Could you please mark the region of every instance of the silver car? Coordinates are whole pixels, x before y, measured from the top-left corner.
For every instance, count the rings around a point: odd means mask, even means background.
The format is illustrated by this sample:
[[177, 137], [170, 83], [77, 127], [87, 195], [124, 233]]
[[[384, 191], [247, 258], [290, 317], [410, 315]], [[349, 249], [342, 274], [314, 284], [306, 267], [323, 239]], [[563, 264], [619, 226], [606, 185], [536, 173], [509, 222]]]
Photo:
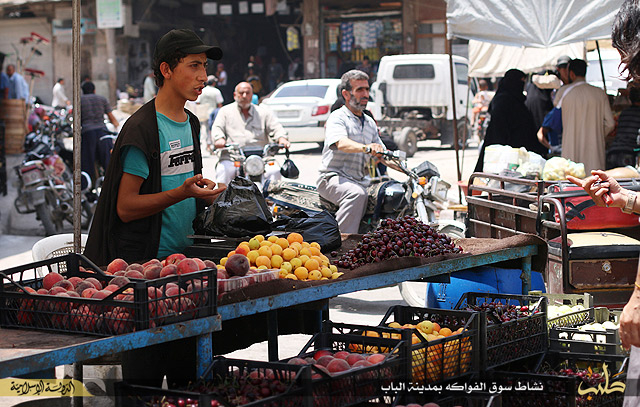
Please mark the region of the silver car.
[[324, 143], [324, 124], [329, 116], [331, 107], [337, 99], [337, 89], [340, 83], [340, 79], [310, 79], [287, 82], [274, 91], [270, 97], [264, 99], [261, 104], [268, 107], [272, 111], [288, 133], [291, 142], [311, 142]]

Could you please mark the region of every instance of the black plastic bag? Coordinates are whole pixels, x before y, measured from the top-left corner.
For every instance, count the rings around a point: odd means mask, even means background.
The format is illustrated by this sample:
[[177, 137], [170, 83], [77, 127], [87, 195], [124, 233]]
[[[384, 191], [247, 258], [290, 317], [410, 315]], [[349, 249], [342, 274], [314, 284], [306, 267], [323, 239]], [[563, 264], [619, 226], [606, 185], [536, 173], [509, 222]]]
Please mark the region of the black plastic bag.
[[283, 177], [291, 179], [297, 179], [299, 175], [299, 169], [295, 164], [289, 157], [289, 151], [287, 148], [286, 153], [286, 159], [281, 167], [280, 172]]
[[229, 183], [227, 188], [212, 205], [196, 217], [193, 222], [194, 234], [201, 235], [237, 237], [253, 236], [259, 234], [269, 234], [272, 230], [271, 224], [273, 220], [271, 213], [261, 192], [253, 182], [243, 177], [237, 177]]
[[341, 247], [341, 236], [337, 222], [334, 216], [326, 210], [309, 216], [305, 211], [299, 211], [290, 216], [284, 216], [272, 224], [274, 231], [296, 232], [301, 234], [306, 242], [317, 242], [325, 253], [337, 249]]

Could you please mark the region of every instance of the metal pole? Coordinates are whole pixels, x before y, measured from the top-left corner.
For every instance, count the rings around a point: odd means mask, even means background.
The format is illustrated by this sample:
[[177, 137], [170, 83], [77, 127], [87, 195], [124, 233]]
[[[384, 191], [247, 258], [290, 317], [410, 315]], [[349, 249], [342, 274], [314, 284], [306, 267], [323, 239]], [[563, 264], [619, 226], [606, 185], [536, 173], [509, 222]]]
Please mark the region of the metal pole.
[[74, 166], [73, 177], [73, 201], [74, 253], [81, 253], [81, 120], [80, 97], [80, 57], [81, 39], [80, 34], [81, 24], [80, 20], [81, 12], [81, 0], [73, 0], [72, 3], [72, 56], [73, 64], [72, 68], [73, 86], [73, 159]]
[[[452, 44], [451, 40], [448, 40], [448, 45], [450, 78], [451, 86], [452, 108], [452, 112], [454, 139], [454, 145], [456, 156], [456, 160], [457, 178], [459, 182], [461, 179], [461, 174], [459, 152], [459, 138], [457, 126], [456, 103], [455, 91], [454, 68], [453, 58], [452, 51]], [[462, 195], [461, 190], [462, 189], [458, 188], [459, 199], [462, 203]]]
[[599, 60], [601, 74], [603, 82], [603, 87], [605, 94], [607, 93], [606, 84], [605, 78], [603, 65], [601, 55], [601, 53], [598, 40], [595, 41], [596, 44]]

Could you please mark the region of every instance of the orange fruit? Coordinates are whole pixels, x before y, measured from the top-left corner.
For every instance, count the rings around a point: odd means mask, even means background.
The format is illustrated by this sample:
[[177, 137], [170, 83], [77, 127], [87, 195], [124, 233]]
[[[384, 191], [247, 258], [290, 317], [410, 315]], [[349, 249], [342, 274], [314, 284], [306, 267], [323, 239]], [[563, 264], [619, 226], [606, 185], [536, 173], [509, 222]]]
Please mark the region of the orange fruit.
[[267, 240], [272, 243], [275, 243], [278, 239], [278, 237], [274, 235], [270, 236], [269, 236]]
[[253, 237], [255, 238], [253, 239], [259, 240], [257, 241], [262, 242], [264, 240], [264, 236], [262, 235], [257, 235]]
[[440, 325], [436, 323], [433, 323], [433, 331], [439, 332], [441, 329]]
[[281, 255], [283, 251], [282, 247], [277, 244], [274, 244], [269, 247], [272, 251], [272, 254], [275, 255]]
[[318, 261], [314, 259], [309, 259], [304, 263], [304, 267], [308, 269], [310, 271], [319, 270], [319, 266], [320, 266]]
[[291, 248], [287, 248], [283, 250], [281, 255], [285, 261], [289, 261], [295, 257], [297, 256], [297, 254], [295, 250]]
[[265, 256], [258, 256], [256, 259], [256, 266], [260, 267], [261, 266], [271, 267], [271, 260], [269, 257]]
[[320, 280], [322, 277], [322, 275], [320, 271], [318, 270], [313, 270], [309, 272], [308, 279], [311, 280]]
[[263, 240], [265, 241], [260, 242], [260, 247], [265, 246], [271, 246], [273, 243], [267, 240]]
[[271, 258], [271, 268], [280, 268], [283, 262], [283, 258], [279, 255], [273, 255]]
[[304, 267], [300, 266], [302, 267], [297, 267], [294, 272], [294, 273], [299, 280], [305, 280], [308, 278], [309, 274], [308, 270]]
[[259, 256], [265, 256], [271, 258], [271, 257], [273, 254], [271, 248], [267, 246], [263, 246], [258, 249]]
[[278, 238], [275, 243], [280, 246], [283, 248], [281, 249], [286, 249], [289, 245], [289, 241], [285, 238]]
[[226, 257], [230, 257], [235, 254], [236, 254], [235, 250], [233, 250], [229, 252], [228, 253]]
[[440, 335], [447, 337], [451, 335], [452, 333], [451, 329], [447, 328], [440, 328], [442, 329], [438, 331]]
[[303, 241], [303, 237], [301, 234], [294, 232], [292, 233], [290, 233], [287, 237], [289, 244], [296, 242], [302, 243]]
[[312, 246], [311, 245], [308, 249], [310, 252], [312, 256], [320, 256], [321, 254], [321, 253], [320, 249]]
[[289, 246], [290, 247], [295, 249], [298, 254], [302, 248], [302, 245], [298, 242], [292, 242], [294, 243], [290, 243]]
[[299, 252], [300, 256], [305, 255], [310, 257], [312, 255], [309, 249], [305, 247], [303, 247]]
[[250, 262], [250, 264], [255, 265], [255, 262], [258, 256], [260, 255], [258, 250], [252, 250], [246, 255]]
[[302, 264], [303, 264], [307, 263], [305, 262], [310, 259], [310, 257], [306, 255], [300, 255], [298, 258], [301, 260]]

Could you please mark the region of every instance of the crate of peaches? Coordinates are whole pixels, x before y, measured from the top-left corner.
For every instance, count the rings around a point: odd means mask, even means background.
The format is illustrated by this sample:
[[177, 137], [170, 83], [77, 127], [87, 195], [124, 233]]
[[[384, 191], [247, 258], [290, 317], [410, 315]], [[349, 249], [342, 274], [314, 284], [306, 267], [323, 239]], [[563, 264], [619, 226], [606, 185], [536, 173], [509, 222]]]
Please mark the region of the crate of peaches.
[[217, 303], [215, 295], [216, 277], [216, 267], [208, 267], [203, 260], [186, 258], [183, 254], [173, 254], [162, 261], [153, 259], [141, 264], [137, 263], [129, 264], [121, 259], [115, 259], [103, 270], [82, 255], [72, 253], [0, 271], [0, 326], [16, 328], [26, 327], [55, 332], [73, 332], [97, 335], [117, 335], [196, 318], [215, 315]]
[[252, 284], [283, 278], [305, 281], [335, 279], [343, 275], [337, 269], [321, 251], [320, 245], [316, 242], [305, 242], [301, 234], [293, 232], [286, 235], [271, 235], [266, 238], [261, 235], [257, 235], [245, 241], [239, 243], [235, 249], [222, 258], [217, 266], [218, 270], [218, 294], [220, 295], [225, 292], [246, 287]]

